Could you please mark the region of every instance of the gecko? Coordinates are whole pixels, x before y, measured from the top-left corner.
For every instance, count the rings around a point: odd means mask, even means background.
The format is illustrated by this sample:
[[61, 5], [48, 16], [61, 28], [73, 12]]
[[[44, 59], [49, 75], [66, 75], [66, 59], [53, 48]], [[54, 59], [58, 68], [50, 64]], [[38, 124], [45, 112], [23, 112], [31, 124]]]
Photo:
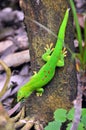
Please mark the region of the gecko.
[[54, 76], [56, 67], [63, 67], [64, 65], [64, 58], [66, 55], [67, 52], [64, 48], [63, 50], [64, 45], [64, 41], [66, 28], [68, 20], [69, 14], [69, 9], [67, 9], [64, 16], [62, 23], [60, 26], [60, 27], [57, 38], [56, 44], [54, 48], [52, 48], [52, 44], [51, 43], [49, 47], [48, 44], [45, 49], [47, 51], [42, 55], [42, 59], [46, 61], [46, 63], [42, 66], [38, 72], [39, 73], [35, 73], [26, 84], [21, 87], [18, 91], [17, 96], [17, 100], [18, 102], [23, 100], [27, 98], [31, 95], [33, 91], [36, 91], [37, 93], [37, 95], [41, 96], [44, 91], [43, 86], [44, 86], [51, 81], [51, 80]]

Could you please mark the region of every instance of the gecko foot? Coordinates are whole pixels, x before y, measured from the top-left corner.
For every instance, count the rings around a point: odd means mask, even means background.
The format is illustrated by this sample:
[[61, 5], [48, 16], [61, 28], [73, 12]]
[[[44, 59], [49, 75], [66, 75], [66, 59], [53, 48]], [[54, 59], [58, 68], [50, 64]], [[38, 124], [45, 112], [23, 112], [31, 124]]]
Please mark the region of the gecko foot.
[[63, 67], [64, 65], [64, 56], [65, 58], [67, 53], [66, 48], [63, 48], [63, 49], [60, 56], [58, 61], [57, 62], [57, 66], [59, 67]]
[[42, 96], [42, 93], [36, 93], [36, 95], [37, 97]]
[[47, 43], [45, 48], [44, 48], [46, 52], [42, 55], [42, 59], [47, 62], [48, 61], [49, 61], [52, 51], [53, 53], [54, 47], [53, 49], [53, 44], [52, 42], [49, 46]]
[[44, 91], [44, 89], [42, 88], [40, 88], [35, 91], [37, 91], [36, 95], [38, 96], [42, 96], [42, 94]]
[[64, 47], [62, 51], [63, 56], [66, 57], [67, 51], [65, 47]]
[[35, 71], [33, 71], [34, 75], [36, 75], [38, 73]]
[[53, 47], [53, 43], [52, 42], [49, 46], [47, 43], [45, 48], [43, 48], [47, 51], [50, 51], [50, 53], [55, 49], [51, 47]]

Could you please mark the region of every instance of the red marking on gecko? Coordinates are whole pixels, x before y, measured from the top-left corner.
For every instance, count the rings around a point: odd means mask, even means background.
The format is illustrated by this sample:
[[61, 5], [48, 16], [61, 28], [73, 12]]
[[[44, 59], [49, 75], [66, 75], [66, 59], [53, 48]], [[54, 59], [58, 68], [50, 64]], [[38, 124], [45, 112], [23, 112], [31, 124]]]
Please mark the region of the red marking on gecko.
[[52, 68], [49, 69], [52, 70]]
[[46, 73], [46, 70], [44, 70], [44, 73]]
[[42, 78], [43, 81], [49, 76], [45, 75], [44, 78]]
[[48, 74], [50, 74], [50, 71], [48, 71]]
[[41, 79], [44, 81], [44, 78]]
[[45, 75], [45, 78], [47, 78], [47, 75]]

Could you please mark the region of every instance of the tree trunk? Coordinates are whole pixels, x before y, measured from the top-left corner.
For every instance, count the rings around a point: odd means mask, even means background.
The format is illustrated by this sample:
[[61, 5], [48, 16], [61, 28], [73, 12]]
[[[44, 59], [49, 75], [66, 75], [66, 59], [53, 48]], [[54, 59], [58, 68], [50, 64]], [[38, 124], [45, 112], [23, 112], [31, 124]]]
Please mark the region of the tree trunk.
[[[30, 45], [30, 51], [31, 61], [32, 71], [37, 71], [45, 64], [41, 57], [45, 50], [44, 49], [45, 45], [53, 42], [55, 47], [56, 40], [57, 40], [55, 36], [49, 32], [45, 30], [42, 26], [40, 26], [35, 23], [31, 21], [31, 19], [36, 21], [48, 28], [53, 32], [56, 34], [57, 34], [66, 10], [68, 7], [68, 2], [65, 0], [21, 0], [20, 3], [23, 10], [25, 14], [25, 21], [27, 29], [28, 37]], [[75, 99], [76, 93], [77, 80], [76, 79], [75, 65], [71, 58], [71, 54], [68, 52], [67, 56], [65, 59], [65, 66], [61, 68], [57, 68], [56, 71], [55, 75], [51, 82], [47, 84], [44, 88], [44, 92], [42, 96], [41, 97], [37, 97], [35, 93], [35, 92], [31, 95], [25, 103], [26, 103], [26, 114], [30, 116], [36, 116], [39, 120], [47, 122], [53, 119], [53, 112], [58, 108], [63, 108], [70, 109], [72, 105], [72, 101]], [[73, 42], [74, 36], [71, 11], [70, 10], [70, 15], [66, 31], [65, 43], [67, 43], [68, 47], [74, 50]]]

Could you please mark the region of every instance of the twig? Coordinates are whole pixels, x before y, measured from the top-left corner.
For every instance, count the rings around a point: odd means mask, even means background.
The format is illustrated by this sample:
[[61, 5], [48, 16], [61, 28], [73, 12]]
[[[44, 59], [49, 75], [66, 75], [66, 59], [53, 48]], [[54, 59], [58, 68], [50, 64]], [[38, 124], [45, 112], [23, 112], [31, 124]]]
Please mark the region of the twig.
[[11, 75], [11, 71], [9, 67], [8, 67], [4, 61], [0, 60], [0, 63], [3, 67], [6, 72], [7, 76], [6, 75], [6, 80], [3, 88], [0, 93], [0, 98], [4, 95], [8, 88], [8, 84], [10, 80]]
[[[13, 67], [19, 66], [21, 64], [26, 63], [30, 61], [30, 57], [29, 50], [25, 50], [25, 51], [14, 53], [7, 56], [2, 60], [7, 64], [8, 67], [14, 66]], [[0, 65], [0, 70], [4, 70], [3, 69]], [[13, 60], [12, 61], [12, 59], [13, 59]]]
[[74, 118], [71, 129], [69, 130], [77, 130], [80, 120], [82, 107], [82, 86], [81, 79], [81, 75], [79, 72], [77, 76], [78, 82], [78, 87], [77, 85], [78, 90], [77, 97], [75, 101], [74, 100], [74, 105], [75, 111]]
[[[20, 126], [21, 127], [25, 125], [26, 126], [25, 124], [27, 124], [27, 122], [30, 122], [32, 126], [33, 122], [33, 119], [31, 119], [32, 123], [30, 121], [30, 117], [27, 117], [23, 119], [18, 121], [19, 122], [15, 123], [15, 130], [17, 127], [17, 130]], [[23, 128], [21, 129], [23, 130]]]
[[[9, 110], [8, 111], [9, 116], [10, 116], [16, 111], [18, 111], [16, 110], [20, 107], [20, 103], [21, 102], [17, 103], [14, 107]], [[21, 117], [17, 115], [17, 118], [15, 115], [14, 119], [15, 118], [14, 120], [15, 122], [18, 117]], [[20, 114], [19, 115], [21, 114], [21, 111], [19, 112]]]
[[20, 130], [30, 130], [34, 124], [35, 120], [35, 118], [32, 118], [28, 121], [27, 121], [26, 125]]

